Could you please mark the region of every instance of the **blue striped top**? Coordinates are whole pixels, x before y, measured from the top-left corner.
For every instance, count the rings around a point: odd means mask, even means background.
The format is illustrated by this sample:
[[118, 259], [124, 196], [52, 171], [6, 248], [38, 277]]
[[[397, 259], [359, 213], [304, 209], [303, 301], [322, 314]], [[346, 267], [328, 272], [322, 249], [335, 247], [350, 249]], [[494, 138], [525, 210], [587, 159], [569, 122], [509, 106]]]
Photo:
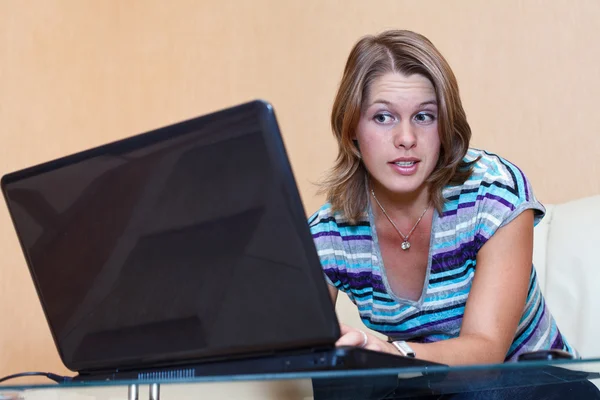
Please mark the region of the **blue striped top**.
[[[358, 223], [351, 224], [338, 212], [332, 212], [330, 204], [323, 205], [308, 221], [328, 283], [345, 292], [358, 308], [360, 316], [366, 326], [395, 340], [404, 340], [424, 343], [453, 338], [459, 335], [465, 307], [476, 269], [476, 257], [479, 250], [498, 229], [511, 221], [526, 209], [534, 209], [535, 225], [542, 219], [545, 209], [534, 196], [530, 183], [518, 167], [497, 155], [471, 148], [465, 157], [466, 162], [481, 157], [474, 165], [473, 174], [463, 185], [445, 187], [442, 194], [446, 200], [442, 213], [435, 212], [433, 216], [427, 273], [421, 298], [416, 301], [399, 298], [390, 289], [383, 266], [370, 205]], [[515, 361], [520, 353], [551, 348], [565, 350], [577, 356], [576, 352], [563, 337], [547, 307], [539, 286], [534, 266], [532, 267], [526, 304], [513, 342], [506, 356], [507, 361]]]

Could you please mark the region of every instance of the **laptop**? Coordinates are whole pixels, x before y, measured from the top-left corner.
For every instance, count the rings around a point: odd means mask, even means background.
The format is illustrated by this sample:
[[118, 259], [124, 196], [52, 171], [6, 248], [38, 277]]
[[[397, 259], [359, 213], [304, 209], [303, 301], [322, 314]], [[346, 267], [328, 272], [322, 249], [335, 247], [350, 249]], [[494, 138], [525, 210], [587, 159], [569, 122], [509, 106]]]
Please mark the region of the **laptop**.
[[438, 365], [433, 363], [351, 347], [335, 348], [340, 330], [272, 106], [257, 100], [128, 138], [5, 175], [0, 185], [44, 312], [63, 364], [84, 381], [115, 379], [175, 379], [214, 375]]

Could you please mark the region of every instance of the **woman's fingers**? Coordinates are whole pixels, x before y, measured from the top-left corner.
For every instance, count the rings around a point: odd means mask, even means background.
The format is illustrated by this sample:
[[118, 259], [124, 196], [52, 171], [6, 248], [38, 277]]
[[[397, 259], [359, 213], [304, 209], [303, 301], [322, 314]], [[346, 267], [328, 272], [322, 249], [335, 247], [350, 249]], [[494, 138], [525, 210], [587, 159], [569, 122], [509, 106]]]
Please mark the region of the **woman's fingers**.
[[356, 329], [342, 323], [340, 323], [340, 327], [341, 335], [344, 335], [349, 332], [353, 331], [357, 330]]
[[351, 329], [345, 332], [347, 333], [343, 333], [336, 343], [337, 346], [351, 346], [364, 347], [363, 345], [368, 344], [368, 335], [362, 331], [354, 329]]
[[336, 343], [336, 346], [345, 346], [362, 347], [369, 350], [381, 352], [387, 352], [393, 354], [398, 354], [394, 349], [390, 349], [390, 345], [387, 343], [374, 336], [367, 334], [363, 331], [340, 323], [341, 336]]

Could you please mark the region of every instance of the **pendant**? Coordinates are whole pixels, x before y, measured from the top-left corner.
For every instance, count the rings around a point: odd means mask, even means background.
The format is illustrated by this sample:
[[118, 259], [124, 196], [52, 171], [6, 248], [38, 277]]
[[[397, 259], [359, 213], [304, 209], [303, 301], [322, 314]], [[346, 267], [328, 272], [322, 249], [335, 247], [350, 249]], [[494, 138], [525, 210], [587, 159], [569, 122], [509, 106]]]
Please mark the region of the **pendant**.
[[405, 240], [405, 241], [402, 242], [401, 246], [402, 250], [406, 251], [407, 250], [409, 249], [411, 245], [410, 244], [409, 242]]

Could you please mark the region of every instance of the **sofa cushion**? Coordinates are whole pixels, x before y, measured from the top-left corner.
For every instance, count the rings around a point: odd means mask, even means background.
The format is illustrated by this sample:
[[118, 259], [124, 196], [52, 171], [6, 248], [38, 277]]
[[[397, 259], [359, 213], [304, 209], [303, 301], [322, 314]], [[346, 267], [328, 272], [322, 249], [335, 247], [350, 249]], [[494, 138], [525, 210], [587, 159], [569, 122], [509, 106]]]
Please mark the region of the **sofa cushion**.
[[584, 358], [600, 356], [600, 343], [597, 339], [600, 328], [597, 311], [600, 307], [600, 260], [596, 251], [600, 248], [600, 195], [557, 205], [553, 209], [546, 250], [546, 265], [544, 294], [549, 308], [556, 320], [560, 329], [567, 339], [580, 353]]

